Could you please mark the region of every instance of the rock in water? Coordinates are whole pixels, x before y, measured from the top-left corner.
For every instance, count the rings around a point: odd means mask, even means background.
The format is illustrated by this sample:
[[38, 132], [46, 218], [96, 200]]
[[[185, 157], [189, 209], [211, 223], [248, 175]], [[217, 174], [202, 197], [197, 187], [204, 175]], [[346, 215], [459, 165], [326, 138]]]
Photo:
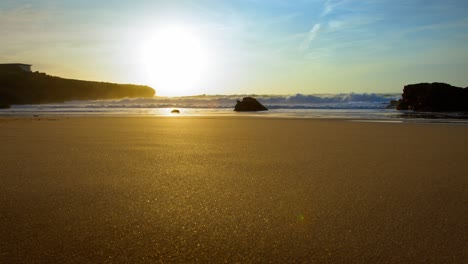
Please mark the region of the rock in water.
[[398, 105], [398, 101], [396, 100], [391, 100], [390, 102], [386, 107], [386, 109], [396, 109], [397, 105]]
[[177, 109], [174, 109], [170, 112], [174, 114], [178, 114], [181, 112]]
[[462, 88], [456, 87], [443, 83], [422, 83], [418, 84], [408, 85], [404, 87], [402, 99], [398, 101], [397, 110], [408, 110], [432, 112], [453, 111], [468, 111], [468, 88]]
[[234, 111], [242, 112], [247, 111], [267, 111], [268, 109], [260, 103], [254, 98], [250, 97], [244, 97], [242, 101], [237, 100], [237, 103], [235, 107]]

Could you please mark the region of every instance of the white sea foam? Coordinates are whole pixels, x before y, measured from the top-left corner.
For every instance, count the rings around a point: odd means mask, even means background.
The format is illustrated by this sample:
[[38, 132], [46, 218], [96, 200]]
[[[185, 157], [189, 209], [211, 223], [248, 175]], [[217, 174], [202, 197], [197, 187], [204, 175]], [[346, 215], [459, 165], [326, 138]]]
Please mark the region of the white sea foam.
[[182, 108], [233, 108], [237, 100], [247, 96], [253, 96], [270, 109], [384, 109], [390, 101], [400, 98], [399, 94], [352, 93], [351, 93], [346, 94], [326, 94], [306, 95], [302, 94], [288, 95], [202, 95], [196, 96], [172, 97], [133, 98], [114, 100], [78, 101], [73, 101], [62, 104], [53, 104], [22, 106], [20, 107], [41, 108], [85, 108], [89, 109], [106, 108], [133, 108], [137, 109], [146, 108], [169, 108], [173, 107]]

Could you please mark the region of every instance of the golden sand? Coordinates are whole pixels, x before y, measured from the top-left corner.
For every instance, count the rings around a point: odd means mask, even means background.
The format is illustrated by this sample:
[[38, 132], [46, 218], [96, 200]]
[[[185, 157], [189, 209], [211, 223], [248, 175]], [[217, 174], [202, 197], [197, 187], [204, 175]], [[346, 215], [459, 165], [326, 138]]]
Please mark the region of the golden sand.
[[468, 259], [467, 237], [468, 233], [468, 125], [360, 123], [336, 120], [306, 120], [251, 118], [222, 118], [139, 117], [127, 118], [105, 117], [59, 118], [5, 118], [0, 120], [0, 263], [7, 263], [125, 263], [184, 262], [218, 263], [223, 262], [356, 262], [365, 263], [388, 262], [396, 263], [427, 262], [462, 263]]

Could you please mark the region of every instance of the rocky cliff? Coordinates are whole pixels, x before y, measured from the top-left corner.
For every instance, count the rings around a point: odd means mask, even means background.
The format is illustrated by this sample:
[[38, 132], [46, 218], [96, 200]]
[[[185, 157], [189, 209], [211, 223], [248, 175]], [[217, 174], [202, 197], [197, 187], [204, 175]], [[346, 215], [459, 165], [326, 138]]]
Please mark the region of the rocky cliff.
[[421, 83], [419, 84], [414, 84], [405, 86], [403, 92], [402, 99], [398, 101], [397, 110], [409, 110], [431, 112], [454, 111], [468, 111], [468, 88], [462, 88], [456, 87], [443, 83]]
[[74, 100], [92, 100], [143, 97], [153, 97], [156, 93], [151, 87], [145, 86], [121, 84], [75, 80], [49, 76], [43, 73], [33, 73], [17, 71], [0, 71], [0, 105], [55, 103], [59, 103]]

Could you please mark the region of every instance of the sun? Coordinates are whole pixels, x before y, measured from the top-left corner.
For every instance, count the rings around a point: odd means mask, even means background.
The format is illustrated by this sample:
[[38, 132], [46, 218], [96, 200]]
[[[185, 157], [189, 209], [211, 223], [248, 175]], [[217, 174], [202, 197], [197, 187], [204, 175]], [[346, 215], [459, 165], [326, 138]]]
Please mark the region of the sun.
[[158, 95], [171, 96], [178, 96], [195, 94], [206, 73], [209, 60], [206, 45], [197, 31], [188, 26], [168, 26], [155, 31], [145, 43], [141, 51], [142, 60], [144, 65], [148, 82], [156, 88]]

